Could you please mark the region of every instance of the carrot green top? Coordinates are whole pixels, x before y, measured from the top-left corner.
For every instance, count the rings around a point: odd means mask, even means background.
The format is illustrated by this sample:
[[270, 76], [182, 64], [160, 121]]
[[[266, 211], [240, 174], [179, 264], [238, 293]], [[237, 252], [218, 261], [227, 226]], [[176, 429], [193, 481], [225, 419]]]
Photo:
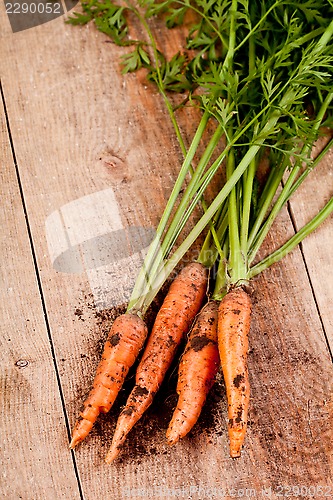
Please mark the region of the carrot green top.
[[[327, 203], [318, 215], [281, 247], [263, 260], [254, 264], [258, 251], [280, 210], [315, 167], [331, 145], [331, 140], [317, 159], [312, 159], [310, 153], [323, 125], [332, 126], [333, 8], [332, 0], [305, 0], [298, 2], [263, 0], [195, 0], [142, 0], [136, 3], [128, 1], [120, 5], [108, 0], [81, 1], [83, 13], [76, 13], [67, 21], [73, 24], [83, 24], [92, 21], [118, 45], [129, 46], [129, 51], [122, 59], [124, 73], [145, 67], [148, 79], [156, 83], [164, 101], [184, 156], [184, 161], [133, 291], [128, 310], [144, 314], [164, 282], [202, 232], [209, 229], [198, 260], [210, 268], [217, 261], [219, 268], [214, 297], [221, 298], [232, 284], [244, 283], [286, 255], [333, 211], [333, 198]], [[182, 106], [198, 106], [203, 112], [188, 151], [185, 147], [177, 119], [178, 107], [172, 105], [174, 92], [182, 96]], [[158, 22], [170, 29], [183, 24], [187, 33], [186, 44], [169, 60], [161, 49], [153, 33]], [[216, 174], [225, 164], [225, 181], [214, 199], [207, 203], [206, 187], [217, 180]], [[179, 244], [177, 239], [184, 231], [194, 208], [200, 202], [204, 213]], [[142, 39], [132, 39], [128, 22], [134, 15], [142, 29]], [[215, 123], [215, 130], [198, 158], [198, 147], [202, 151], [203, 137], [208, 123]], [[259, 176], [264, 161], [269, 164], [264, 181]]]

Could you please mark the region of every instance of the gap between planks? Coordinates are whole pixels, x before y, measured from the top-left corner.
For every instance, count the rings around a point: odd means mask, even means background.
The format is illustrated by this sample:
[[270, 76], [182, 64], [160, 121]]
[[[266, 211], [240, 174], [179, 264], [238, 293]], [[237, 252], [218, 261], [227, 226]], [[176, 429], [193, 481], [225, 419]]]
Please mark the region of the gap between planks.
[[[312, 280], [304, 250], [302, 241], [298, 246], [299, 246], [301, 257], [303, 261], [305, 270], [309, 283], [312, 295], [317, 312], [318, 316], [322, 329], [326, 344], [332, 362], [333, 364], [333, 352], [330, 343], [328, 335], [322, 317], [314, 286]], [[297, 226], [294, 214], [293, 213], [290, 201], [287, 201], [287, 209], [289, 217], [295, 233], [297, 232]]]
[[[21, 200], [30, 247], [37, 284], [41, 302], [50, 349], [60, 397], [67, 433], [69, 439], [70, 437], [70, 430], [69, 419], [66, 411], [64, 397], [57, 363], [50, 328], [45, 302], [42, 285], [37, 263], [36, 252], [34, 246], [25, 200], [21, 182], [19, 169], [16, 157], [10, 126], [10, 122], [7, 111], [4, 93], [1, 80], [0, 81], [0, 95], [4, 113], [4, 118], [9, 140], [10, 149], [16, 174], [16, 178]], [[74, 452], [70, 449], [75, 476], [77, 480], [78, 487], [80, 498], [83, 500], [84, 498], [81, 484], [78, 469]]]

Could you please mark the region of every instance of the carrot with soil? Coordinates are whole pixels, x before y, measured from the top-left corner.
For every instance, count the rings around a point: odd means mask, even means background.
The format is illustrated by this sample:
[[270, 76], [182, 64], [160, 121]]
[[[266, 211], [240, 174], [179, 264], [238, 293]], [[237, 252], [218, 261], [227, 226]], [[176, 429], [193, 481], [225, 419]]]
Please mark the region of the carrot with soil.
[[88, 397], [84, 403], [84, 408], [73, 430], [70, 448], [74, 448], [78, 444], [85, 439], [91, 430], [99, 414], [109, 412], [122, 386], [128, 371], [135, 361], [144, 344], [148, 332], [144, 321], [135, 314], [124, 314], [116, 318], [112, 326], [105, 344], [101, 360], [98, 366], [92, 389]]
[[239, 457], [246, 433], [250, 395], [250, 388], [247, 364], [248, 336], [250, 328], [251, 314], [251, 299], [247, 292], [240, 286], [229, 291], [222, 300], [219, 307], [218, 316], [218, 343], [222, 369], [226, 388], [228, 407], [228, 427], [230, 446], [230, 456], [234, 458]]
[[201, 310], [190, 333], [185, 349], [180, 362], [178, 374], [177, 392], [179, 396], [178, 402], [166, 434], [168, 444], [172, 445], [189, 433], [197, 421], [199, 417], [209, 392], [214, 383], [220, 365], [217, 338], [217, 324], [218, 302], [214, 301], [209, 301]]
[[136, 423], [151, 404], [155, 395], [158, 390], [184, 336], [189, 330], [206, 296], [208, 276], [208, 270], [200, 263], [194, 262], [184, 267], [172, 283], [161, 307], [156, 317], [154, 324], [141, 360], [137, 368], [135, 385], [118, 419], [110, 450], [107, 455], [105, 462], [109, 463], [117, 457], [128, 434]]

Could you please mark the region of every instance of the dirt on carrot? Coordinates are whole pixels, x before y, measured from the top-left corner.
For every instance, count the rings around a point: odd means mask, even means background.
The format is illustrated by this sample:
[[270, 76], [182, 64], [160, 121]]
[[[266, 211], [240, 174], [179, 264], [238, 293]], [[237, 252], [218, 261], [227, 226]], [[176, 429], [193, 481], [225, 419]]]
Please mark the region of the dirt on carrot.
[[228, 405], [228, 428], [230, 444], [230, 456], [234, 458], [241, 456], [241, 450], [245, 437], [247, 425], [248, 413], [250, 394], [250, 389], [247, 365], [248, 337], [250, 326], [252, 304], [250, 296], [240, 286], [231, 290], [224, 298], [221, 302], [218, 313], [218, 340], [219, 350], [222, 368], [226, 389]]
[[128, 399], [125, 407], [119, 417], [110, 450], [105, 460], [108, 464], [117, 457], [128, 434], [135, 424], [151, 404], [155, 395], [159, 388], [167, 371], [184, 336], [189, 330], [200, 309], [206, 295], [208, 278], [208, 270], [199, 263], [191, 263], [182, 270], [172, 283], [161, 307], [156, 317], [154, 325], [146, 347], [136, 373], [136, 383]]
[[144, 321], [136, 315], [127, 313], [117, 317], [113, 324], [104, 347], [102, 358], [97, 368], [92, 390], [84, 403], [84, 408], [74, 428], [70, 448], [74, 448], [78, 444], [88, 435], [100, 413], [107, 413], [113, 404], [122, 386], [126, 376], [130, 368], [134, 363], [138, 355], [144, 344], [148, 331]]
[[179, 375], [177, 387], [177, 392], [179, 396], [178, 402], [166, 434], [167, 439], [169, 444], [172, 445], [187, 434], [197, 422], [208, 393], [213, 385], [219, 366], [219, 355], [217, 341], [217, 317], [219, 304], [215, 301], [210, 301], [202, 309], [190, 333], [186, 347], [179, 366]]

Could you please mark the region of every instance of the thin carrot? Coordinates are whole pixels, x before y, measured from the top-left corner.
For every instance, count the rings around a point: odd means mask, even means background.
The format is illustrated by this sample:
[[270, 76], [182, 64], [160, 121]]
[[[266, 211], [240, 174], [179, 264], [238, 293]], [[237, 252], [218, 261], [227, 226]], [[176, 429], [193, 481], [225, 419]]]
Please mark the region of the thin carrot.
[[251, 313], [252, 306], [250, 297], [241, 287], [237, 287], [228, 292], [221, 302], [218, 313], [218, 339], [219, 351], [226, 389], [228, 405], [228, 428], [230, 444], [230, 456], [234, 458], [241, 456], [241, 450], [245, 437], [247, 425], [248, 412], [250, 395], [250, 389], [247, 365], [248, 337], [250, 327]]
[[215, 301], [210, 301], [202, 309], [189, 335], [188, 341], [183, 355], [180, 362], [177, 389], [179, 395], [179, 399], [171, 421], [168, 428], [166, 435], [169, 444], [173, 445], [190, 431], [198, 420], [200, 414], [208, 393], [213, 385], [220, 364], [217, 340], [217, 317], [219, 304]]
[[154, 325], [142, 358], [136, 372], [136, 383], [118, 420], [111, 446], [106, 458], [108, 464], [117, 457], [128, 434], [133, 427], [153, 401], [154, 396], [158, 390], [168, 369], [171, 364], [177, 349], [184, 335], [188, 332], [195, 317], [199, 311], [206, 294], [208, 274], [206, 267], [198, 263], [191, 263], [184, 267], [172, 283], [161, 307], [156, 317]]
[[79, 443], [88, 435], [100, 413], [107, 413], [111, 408], [123, 384], [125, 378], [130, 368], [135, 361], [144, 343], [148, 333], [147, 328], [143, 320], [134, 314], [126, 313], [116, 318], [109, 333], [108, 338], [105, 344], [101, 360], [98, 366], [92, 389], [88, 397], [84, 403], [84, 408], [73, 430], [70, 448], [74, 448]]

